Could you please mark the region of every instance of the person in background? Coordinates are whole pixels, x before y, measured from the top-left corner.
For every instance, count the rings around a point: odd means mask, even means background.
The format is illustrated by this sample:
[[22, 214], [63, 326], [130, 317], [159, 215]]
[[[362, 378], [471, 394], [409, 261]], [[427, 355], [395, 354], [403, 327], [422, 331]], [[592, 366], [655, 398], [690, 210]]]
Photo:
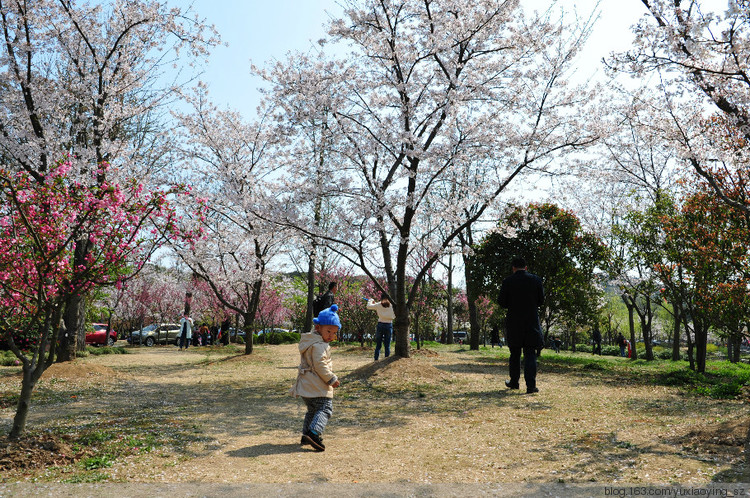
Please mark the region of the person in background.
[[496, 344], [500, 347], [502, 347], [500, 343], [499, 334], [499, 328], [497, 324], [494, 324], [491, 331], [491, 337], [490, 339], [492, 348], [494, 348]]
[[187, 349], [189, 345], [192, 340], [192, 334], [193, 322], [188, 313], [187, 312], [190, 309], [186, 307], [186, 311], [180, 321], [180, 330], [181, 330], [179, 342], [179, 350]]
[[367, 309], [376, 311], [378, 316], [378, 323], [376, 329], [376, 345], [374, 355], [374, 359], [376, 362], [379, 358], [381, 348], [384, 343], [385, 347], [385, 357], [390, 357], [390, 344], [393, 330], [392, 323], [395, 318], [395, 314], [393, 307], [386, 294], [382, 294], [380, 303], [370, 298], [367, 303]]
[[538, 311], [544, 302], [544, 290], [541, 278], [528, 272], [526, 260], [517, 256], [511, 261], [512, 275], [503, 280], [498, 299], [498, 305], [507, 309], [506, 321], [507, 325], [507, 344], [510, 350], [509, 367], [510, 380], [505, 381], [506, 387], [510, 389], [519, 389], [521, 353], [523, 350], [524, 362], [524, 376], [527, 394], [535, 393], [539, 391], [536, 385], [537, 363], [537, 353], [543, 346], [543, 339]]
[[322, 303], [323, 309], [327, 309], [331, 307], [335, 302], [335, 294], [338, 290], [338, 286], [336, 282], [330, 282], [328, 286], [328, 290], [323, 294], [322, 299]]
[[221, 344], [225, 346], [229, 345], [230, 341], [230, 332], [231, 322], [229, 317], [226, 317], [222, 323], [220, 327], [220, 333]]
[[627, 342], [625, 338], [622, 333], [619, 333], [616, 339], [616, 344], [619, 346], [620, 350], [620, 356], [625, 358], [626, 354]]
[[594, 323], [593, 331], [592, 336], [593, 343], [592, 354], [597, 354], [601, 356], [601, 346], [602, 338], [598, 323]]
[[552, 343], [554, 351], [557, 353], [559, 353], [561, 349], [562, 343], [561, 338], [560, 340], [559, 336], [554, 336], [552, 339]]
[[198, 331], [198, 340], [199, 344], [197, 345], [203, 346], [207, 345], [208, 336], [210, 332], [208, 327], [206, 323], [204, 322], [201, 326]]

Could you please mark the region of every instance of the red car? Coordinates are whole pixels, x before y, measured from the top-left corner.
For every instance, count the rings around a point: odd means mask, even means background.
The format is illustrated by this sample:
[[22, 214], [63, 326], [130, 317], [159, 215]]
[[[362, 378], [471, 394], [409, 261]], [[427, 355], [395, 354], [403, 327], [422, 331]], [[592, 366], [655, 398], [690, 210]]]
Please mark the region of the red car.
[[117, 332], [113, 330], [110, 330], [108, 338], [106, 334], [107, 324], [95, 323], [92, 325], [93, 331], [86, 333], [85, 340], [86, 344], [113, 346], [117, 339]]

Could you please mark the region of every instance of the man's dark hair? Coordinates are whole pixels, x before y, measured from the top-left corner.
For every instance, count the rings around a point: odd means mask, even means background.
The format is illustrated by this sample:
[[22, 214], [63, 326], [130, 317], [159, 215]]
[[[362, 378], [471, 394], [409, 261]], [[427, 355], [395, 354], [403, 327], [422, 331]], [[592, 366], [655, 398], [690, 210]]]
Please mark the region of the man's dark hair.
[[513, 268], [526, 268], [527, 264], [526, 260], [522, 257], [514, 257], [511, 262]]
[[330, 282], [328, 286], [328, 290], [331, 291], [336, 287], [337, 283], [335, 282]]

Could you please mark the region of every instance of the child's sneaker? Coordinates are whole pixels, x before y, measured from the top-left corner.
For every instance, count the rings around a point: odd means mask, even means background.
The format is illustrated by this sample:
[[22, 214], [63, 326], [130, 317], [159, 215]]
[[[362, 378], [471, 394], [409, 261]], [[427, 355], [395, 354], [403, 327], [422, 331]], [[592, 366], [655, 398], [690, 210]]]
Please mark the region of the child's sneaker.
[[321, 437], [317, 435], [310, 431], [309, 431], [302, 435], [302, 440], [306, 442], [312, 446], [316, 451], [325, 451], [325, 445], [324, 445]]

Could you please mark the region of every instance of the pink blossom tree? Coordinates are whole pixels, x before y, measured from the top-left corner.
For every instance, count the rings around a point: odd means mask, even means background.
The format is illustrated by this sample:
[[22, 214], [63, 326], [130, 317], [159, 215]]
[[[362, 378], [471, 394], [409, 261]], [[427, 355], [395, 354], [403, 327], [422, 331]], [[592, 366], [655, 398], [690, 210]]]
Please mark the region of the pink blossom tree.
[[266, 330], [276, 327], [286, 321], [291, 317], [291, 310], [287, 305], [286, 294], [291, 291], [291, 287], [286, 279], [281, 278], [269, 280], [265, 283], [261, 292], [257, 315], [256, 319], [261, 328]]
[[[100, 188], [106, 183], [125, 185], [133, 178], [146, 185], [159, 185], [158, 174], [172, 145], [160, 117], [160, 108], [174, 101], [181, 78], [180, 69], [187, 69], [187, 63], [206, 56], [210, 47], [218, 42], [214, 30], [184, 10], [151, 0], [122, 0], [88, 3], [74, 1], [41, 0], [33, 2], [3, 2], [0, 6], [0, 23], [3, 39], [0, 49], [0, 73], [3, 84], [0, 99], [0, 149], [4, 164], [13, 172], [22, 171], [41, 184], [63, 157], [69, 157], [70, 168], [65, 175], [82, 185]], [[61, 335], [60, 360], [75, 358], [76, 343], [84, 339], [85, 294], [68, 294], [64, 315], [67, 332]], [[82, 233], [73, 253], [74, 266], [86, 265], [90, 246], [88, 234]], [[113, 166], [106, 169], [98, 167], [106, 161]]]
[[[12, 351], [21, 362], [23, 374], [21, 391], [10, 437], [18, 438], [25, 429], [31, 394], [42, 373], [51, 365], [57, 353], [56, 333], [70, 295], [82, 295], [96, 286], [120, 285], [127, 274], [138, 270], [163, 241], [163, 235], [172, 231], [174, 213], [166, 205], [167, 191], [144, 192], [142, 185], [132, 182], [123, 186], [102, 180], [95, 188], [72, 180], [67, 176], [72, 164], [64, 162], [39, 179], [24, 172], [0, 171], [0, 197], [4, 200], [0, 212], [0, 324]], [[80, 265], [73, 255], [82, 237], [86, 239], [88, 249]], [[16, 343], [18, 338], [28, 338], [33, 346], [29, 352], [22, 351]], [[106, 167], [92, 173], [106, 178]]]

